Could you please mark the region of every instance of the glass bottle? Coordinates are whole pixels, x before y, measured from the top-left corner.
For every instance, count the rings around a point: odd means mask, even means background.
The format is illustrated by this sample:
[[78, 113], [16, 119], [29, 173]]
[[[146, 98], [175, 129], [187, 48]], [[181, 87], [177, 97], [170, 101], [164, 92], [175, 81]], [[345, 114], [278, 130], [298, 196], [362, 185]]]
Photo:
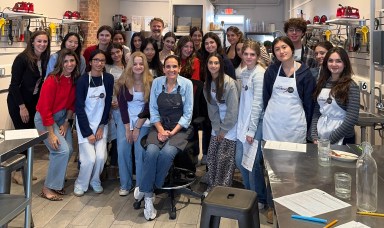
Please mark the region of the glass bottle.
[[357, 161], [356, 166], [356, 186], [357, 208], [359, 211], [370, 212], [375, 212], [377, 209], [377, 182], [378, 184], [377, 166], [376, 162], [371, 155], [373, 149], [369, 142], [363, 142], [362, 145], [363, 149], [363, 153]]

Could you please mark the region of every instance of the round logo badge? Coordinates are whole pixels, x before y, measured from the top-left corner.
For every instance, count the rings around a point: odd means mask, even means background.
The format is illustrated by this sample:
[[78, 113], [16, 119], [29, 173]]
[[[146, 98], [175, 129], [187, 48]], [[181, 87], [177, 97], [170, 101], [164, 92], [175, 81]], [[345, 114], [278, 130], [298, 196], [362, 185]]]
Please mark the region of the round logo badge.
[[329, 104], [333, 103], [332, 102], [332, 98], [327, 98], [326, 102]]
[[288, 87], [287, 91], [290, 93], [293, 93], [294, 91], [293, 87]]
[[105, 94], [103, 93], [102, 92], [99, 96], [99, 98], [104, 98]]

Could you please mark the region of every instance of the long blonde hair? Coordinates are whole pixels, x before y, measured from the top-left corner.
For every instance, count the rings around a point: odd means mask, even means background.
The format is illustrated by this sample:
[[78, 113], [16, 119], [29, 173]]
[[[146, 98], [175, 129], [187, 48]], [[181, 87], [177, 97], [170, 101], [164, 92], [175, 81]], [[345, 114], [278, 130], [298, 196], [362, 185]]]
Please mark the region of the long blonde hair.
[[149, 70], [149, 68], [145, 54], [139, 51], [135, 51], [137, 52], [132, 53], [127, 64], [127, 66], [118, 80], [115, 87], [116, 96], [118, 96], [120, 92], [124, 87], [125, 86], [128, 90], [134, 86], [133, 64], [135, 58], [138, 57], [142, 58], [142, 59], [144, 66], [144, 71], [142, 77], [143, 86], [144, 94], [144, 101], [147, 102], [149, 101], [150, 91], [153, 79], [153, 77]]

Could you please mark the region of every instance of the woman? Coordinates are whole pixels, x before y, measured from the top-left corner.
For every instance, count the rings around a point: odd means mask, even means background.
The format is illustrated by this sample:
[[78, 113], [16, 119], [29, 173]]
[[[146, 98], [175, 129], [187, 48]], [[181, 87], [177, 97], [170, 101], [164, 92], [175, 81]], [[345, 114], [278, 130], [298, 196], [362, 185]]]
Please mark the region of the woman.
[[106, 60], [106, 55], [103, 50], [97, 49], [92, 52], [88, 61], [90, 65], [91, 71], [81, 76], [77, 82], [76, 91], [76, 101], [75, 105], [76, 113], [76, 125], [78, 137], [79, 149], [80, 168], [78, 177], [75, 182], [74, 187], [74, 195], [79, 197], [84, 195], [87, 190], [89, 185], [93, 188], [94, 192], [99, 194], [103, 192], [103, 188], [100, 181], [100, 175], [103, 169], [106, 160], [108, 123], [108, 119], [111, 106], [113, 91], [114, 79], [112, 75], [108, 73], [104, 73], [104, 68]]
[[[82, 47], [80, 39], [80, 37], [77, 33], [71, 32], [64, 37], [64, 38], [61, 44], [61, 50], [65, 48], [69, 49], [73, 51], [77, 54], [77, 56], [80, 61], [79, 67], [80, 71], [80, 75], [81, 75], [86, 72], [85, 71], [86, 66], [86, 62], [84, 58], [81, 54]], [[59, 52], [57, 52], [51, 55], [48, 63], [47, 70], [45, 76], [46, 77], [53, 71], [58, 58]]]
[[201, 61], [202, 76], [203, 76], [200, 80], [205, 81], [204, 77], [206, 73], [205, 72], [207, 60], [209, 55], [216, 52], [220, 54], [222, 56], [224, 63], [224, 73], [230, 76], [231, 78], [236, 79], [235, 71], [234, 67], [232, 63], [226, 56], [222, 47], [221, 41], [217, 34], [216, 34], [212, 32], [209, 32], [204, 35], [202, 42], [203, 44], [201, 50]]
[[265, 73], [263, 89], [263, 101], [265, 112], [263, 123], [263, 139], [267, 140], [298, 143], [306, 143], [307, 130], [309, 129], [313, 112], [313, 107], [314, 103], [312, 99], [312, 94], [316, 84], [315, 80], [307, 66], [294, 60], [294, 46], [292, 42], [288, 37], [283, 36], [275, 39], [272, 44], [273, 55], [277, 58], [277, 62], [268, 67]]
[[129, 47], [125, 45], [126, 43], [125, 34], [121, 31], [119, 30], [115, 30], [113, 34], [112, 41], [114, 43], [120, 43], [118, 44], [122, 45], [124, 52], [123, 50], [123, 54], [125, 62], [128, 62], [129, 56], [130, 58], [131, 51]]
[[120, 186], [119, 195], [127, 195], [132, 187], [132, 150], [134, 148], [136, 173], [136, 184], [135, 193], [138, 193], [142, 177], [143, 155], [145, 151], [141, 144], [141, 139], [148, 134], [150, 128], [149, 113], [149, 98], [151, 86], [153, 78], [149, 71], [149, 69], [145, 55], [141, 52], [134, 52], [129, 60], [127, 69], [123, 73], [116, 85], [116, 95], [118, 99], [119, 109], [118, 115], [113, 116], [120, 119], [117, 122], [118, 133], [117, 135], [119, 160]]
[[164, 69], [165, 75], [154, 80], [151, 90], [149, 107], [150, 109], [150, 118], [151, 122], [154, 126], [150, 131], [147, 141], [147, 148], [144, 154], [144, 161], [142, 171], [142, 179], [139, 187], [140, 191], [135, 196], [135, 200], [140, 200], [144, 197], [145, 204], [144, 217], [148, 220], [153, 220], [156, 216], [157, 212], [153, 205], [153, 194], [154, 188], [161, 188], [172, 164], [174, 158], [178, 152], [184, 150], [187, 143], [187, 138], [194, 132], [189, 126], [192, 118], [193, 102], [193, 86], [191, 81], [178, 75], [180, 68], [180, 61], [177, 56], [171, 55], [166, 58], [164, 64]]
[[207, 72], [204, 93], [205, 98], [207, 102], [208, 114], [211, 121], [212, 129], [211, 137], [208, 149], [208, 155], [207, 159], [208, 165], [208, 175], [209, 179], [207, 192], [211, 191], [214, 186], [231, 186], [235, 167], [236, 133], [236, 125], [238, 114], [238, 103], [239, 99], [235, 80], [224, 74], [224, 66], [222, 57], [217, 53], [213, 53], [209, 55], [207, 65]]
[[131, 42], [130, 40], [131, 49], [132, 53], [136, 51], [140, 51], [141, 45], [145, 38], [141, 32], [136, 32], [132, 35]]
[[163, 75], [162, 64], [159, 57], [159, 50], [157, 45], [157, 41], [152, 38], [145, 38], [140, 49], [145, 55], [147, 59], [150, 71], [154, 78]]
[[[50, 54], [50, 40], [48, 34], [44, 31], [37, 31], [33, 33], [28, 41], [26, 49], [18, 55], [15, 59], [12, 66], [12, 75], [7, 98], [8, 111], [13, 123], [15, 129], [28, 129], [35, 128], [33, 118], [36, 112], [36, 106], [39, 98], [41, 86], [45, 75]], [[22, 177], [20, 172], [16, 172], [13, 177], [13, 181], [22, 185], [23, 183]], [[37, 179], [35, 176], [33, 179]]]
[[200, 80], [200, 63], [199, 59], [195, 56], [193, 42], [190, 36], [184, 36], [179, 39], [179, 40], [177, 44], [176, 53], [181, 59], [181, 68], [180, 75], [187, 78], [196, 80]]
[[164, 36], [162, 41], [163, 43], [163, 48], [160, 52], [159, 54], [160, 60], [163, 64], [164, 62], [164, 60], [167, 56], [172, 55], [174, 54], [173, 49], [174, 51], [176, 41], [176, 37], [174, 33], [172, 32], [167, 32]]
[[[83, 55], [86, 61], [86, 66], [89, 66], [89, 64], [88, 60], [90, 59], [90, 55], [92, 51], [99, 49], [105, 52], [107, 52], [108, 47], [110, 44], [112, 40], [113, 31], [112, 27], [111, 27], [107, 25], [100, 26], [97, 32], [97, 39], [99, 43], [96, 45], [91, 46], [85, 49]], [[108, 62], [110, 61], [109, 57], [108, 59], [107, 58]]]
[[[257, 192], [259, 204], [259, 209], [263, 209], [265, 204], [267, 203], [266, 186], [264, 179], [264, 172], [263, 157], [261, 149], [263, 113], [263, 97], [262, 97], [265, 68], [259, 61], [261, 53], [260, 47], [258, 43], [251, 40], [244, 41], [242, 52], [243, 56], [242, 58], [247, 67], [240, 73], [241, 83], [241, 91], [239, 109], [241, 111], [238, 116], [237, 127], [236, 161], [237, 168], [241, 171], [243, 182], [245, 188]], [[243, 154], [248, 152], [252, 143], [257, 143], [257, 153], [250, 171], [242, 165]]]
[[36, 127], [39, 132], [43, 132], [48, 131], [48, 138], [44, 140], [44, 144], [46, 145], [49, 151], [49, 164], [46, 178], [40, 196], [52, 201], [61, 201], [63, 198], [59, 195], [64, 195], [64, 181], [68, 162], [73, 152], [73, 148], [71, 127], [68, 121], [72, 116], [74, 112], [75, 94], [75, 82], [79, 75], [79, 66], [80, 64], [77, 53], [72, 50], [63, 48], [59, 53], [57, 60], [56, 67], [52, 73], [47, 77], [42, 86], [40, 98], [36, 107], [37, 111], [35, 115], [34, 120]]
[[[109, 158], [110, 156], [109, 166], [107, 169], [107, 175], [109, 179], [117, 179], [118, 175], [118, 151], [125, 148], [120, 148], [117, 142], [117, 128], [122, 127], [118, 125], [121, 123], [121, 118], [115, 93], [114, 90], [114, 95], [112, 100], [111, 113], [112, 114], [108, 124], [108, 141], [111, 145], [109, 151]], [[106, 72], [113, 75], [115, 84], [120, 77], [126, 65], [125, 58], [123, 58], [124, 54], [124, 49], [122, 45], [118, 43], [112, 43], [108, 49], [108, 54], [110, 54], [112, 60], [112, 64], [105, 64]]]
[[236, 49], [236, 44], [238, 43], [242, 43], [244, 42], [243, 38], [243, 34], [238, 27], [234, 26], [231, 26], [227, 28], [226, 33], [227, 39], [230, 44], [230, 46], [226, 48], [226, 52], [225, 50], [227, 56], [231, 61], [234, 67], [236, 68], [240, 65], [241, 61], [241, 57], [237, 54]]
[[321, 67], [323, 63], [324, 58], [327, 52], [333, 47], [332, 43], [328, 42], [329, 41], [325, 41], [317, 44], [315, 48], [314, 55], [318, 67], [312, 68], [310, 68], [312, 74], [315, 78], [317, 80], [320, 75]]
[[313, 96], [316, 100], [311, 129], [311, 134], [315, 144], [319, 138], [330, 140], [331, 144], [345, 145], [346, 144], [355, 144], [355, 140], [354, 127], [358, 120], [360, 104], [360, 96], [359, 87], [351, 78], [353, 73], [348, 55], [344, 49], [336, 47], [329, 50], [325, 56], [322, 66], [320, 77]]
[[198, 52], [201, 48], [203, 33], [202, 29], [198, 27], [192, 27], [190, 31], [190, 36], [192, 39], [194, 46], [195, 53], [196, 52]]

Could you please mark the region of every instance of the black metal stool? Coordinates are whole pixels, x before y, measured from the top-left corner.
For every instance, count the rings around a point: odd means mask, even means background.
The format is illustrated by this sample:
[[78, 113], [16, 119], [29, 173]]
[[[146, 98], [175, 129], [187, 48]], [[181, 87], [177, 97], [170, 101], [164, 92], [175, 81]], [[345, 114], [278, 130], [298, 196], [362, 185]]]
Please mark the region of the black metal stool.
[[227, 187], [217, 186], [212, 190], [204, 200], [202, 204], [201, 220], [200, 224], [200, 228], [218, 228], [219, 226], [221, 217], [224, 217], [238, 220], [239, 227], [242, 228], [250, 228], [248, 227], [259, 228], [260, 227], [258, 206], [257, 202], [257, 196], [256, 192], [242, 189]]

